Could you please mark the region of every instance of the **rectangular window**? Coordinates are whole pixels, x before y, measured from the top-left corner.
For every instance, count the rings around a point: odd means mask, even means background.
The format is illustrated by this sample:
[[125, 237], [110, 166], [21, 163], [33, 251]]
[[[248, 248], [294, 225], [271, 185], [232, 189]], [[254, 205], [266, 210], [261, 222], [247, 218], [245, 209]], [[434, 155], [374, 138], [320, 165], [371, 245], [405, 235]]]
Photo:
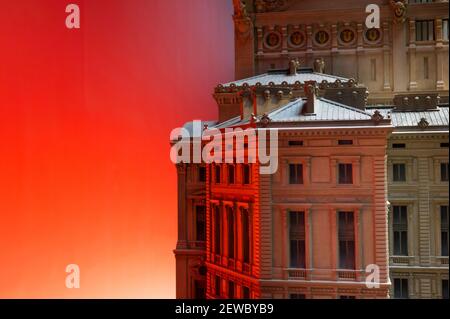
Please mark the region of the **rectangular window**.
[[242, 166], [243, 184], [248, 185], [251, 183], [250, 178], [250, 166], [249, 164], [246, 164], [242, 165]]
[[416, 21], [416, 41], [434, 41], [434, 20], [422, 20], [420, 21]]
[[401, 279], [398, 278], [394, 279], [394, 298], [399, 299], [407, 299], [409, 298], [409, 294], [408, 289], [409, 291], [408, 283], [408, 279]]
[[204, 206], [196, 206], [196, 240], [199, 241], [206, 241], [206, 207]]
[[449, 280], [442, 280], [442, 299], [449, 299]]
[[393, 164], [393, 181], [396, 182], [405, 182], [406, 180], [406, 165], [404, 164]]
[[353, 140], [339, 140], [338, 143], [338, 145], [353, 145]]
[[440, 167], [441, 175], [441, 181], [444, 182], [448, 182], [449, 180], [449, 164], [448, 162], [446, 163], [441, 163]]
[[448, 19], [444, 19], [443, 21], [442, 19], [442, 37], [444, 41], [449, 41], [449, 32]]
[[302, 146], [305, 144], [303, 143], [305, 142], [296, 140], [292, 140], [288, 142], [288, 145], [291, 146]]
[[214, 211], [214, 240], [215, 254], [220, 256], [221, 252], [221, 217], [220, 208], [219, 206], [215, 206]]
[[407, 210], [407, 206], [393, 206], [393, 229], [394, 237], [393, 241], [394, 247], [394, 255], [401, 256], [408, 256], [408, 227]]
[[200, 166], [198, 170], [198, 178], [199, 182], [206, 182], [206, 167], [204, 166]]
[[353, 168], [352, 164], [339, 164], [339, 184], [353, 184]]
[[290, 164], [289, 167], [289, 183], [292, 184], [303, 184], [303, 165], [301, 164]]
[[395, 149], [402, 149], [406, 148], [406, 144], [402, 143], [395, 143], [391, 146]]
[[290, 294], [290, 299], [306, 299], [306, 296], [303, 294]]
[[442, 148], [449, 148], [449, 143], [441, 143], [440, 146]]
[[228, 183], [230, 184], [234, 184], [235, 182], [235, 169], [234, 165], [228, 165]]
[[235, 257], [235, 231], [234, 214], [233, 210], [231, 207], [227, 207], [227, 215], [228, 235], [228, 257], [232, 259]]
[[222, 281], [220, 277], [219, 276], [215, 276], [215, 295], [218, 297], [222, 296], [221, 295], [221, 283]]
[[243, 256], [243, 262], [249, 264], [250, 262], [250, 229], [249, 214], [248, 210], [243, 209], [245, 210], [242, 210], [242, 242], [243, 248], [242, 246]]
[[215, 167], [215, 183], [221, 183], [221, 167], [222, 166], [218, 165], [213, 166]]
[[449, 206], [441, 206], [440, 209], [440, 218], [441, 238], [441, 256], [449, 256]]
[[339, 265], [340, 269], [355, 269], [355, 241], [354, 212], [338, 212], [338, 228], [339, 250]]
[[234, 299], [235, 297], [235, 285], [233, 281], [228, 281], [228, 298], [230, 299]]
[[243, 294], [243, 299], [250, 299], [250, 289], [251, 288], [247, 287], [244, 286], [242, 290]]
[[376, 59], [371, 59], [371, 81], [376, 81], [377, 79], [376, 74], [377, 70], [376, 63]]
[[289, 225], [290, 247], [290, 268], [306, 268], [306, 264], [305, 237], [305, 212], [289, 212]]
[[342, 295], [341, 294], [340, 299], [356, 299], [356, 296]]

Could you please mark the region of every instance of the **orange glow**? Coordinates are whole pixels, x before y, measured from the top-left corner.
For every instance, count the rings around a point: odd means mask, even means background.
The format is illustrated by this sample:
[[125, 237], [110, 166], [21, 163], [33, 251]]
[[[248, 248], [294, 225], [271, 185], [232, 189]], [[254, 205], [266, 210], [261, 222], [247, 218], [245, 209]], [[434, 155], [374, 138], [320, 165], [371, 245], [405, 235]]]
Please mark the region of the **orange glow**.
[[[211, 95], [215, 84], [232, 80], [234, 73], [232, 3], [226, 0], [98, 0], [92, 1], [34, 0], [0, 1], [0, 298], [173, 298], [175, 294], [175, 260], [172, 252], [176, 243], [177, 184], [175, 167], [169, 160], [169, 132], [191, 119], [216, 119], [216, 107]], [[79, 3], [81, 11], [81, 30], [68, 30], [65, 26], [65, 6], [70, 3]], [[65, 266], [73, 262], [81, 267], [81, 289], [70, 290], [65, 287]]]

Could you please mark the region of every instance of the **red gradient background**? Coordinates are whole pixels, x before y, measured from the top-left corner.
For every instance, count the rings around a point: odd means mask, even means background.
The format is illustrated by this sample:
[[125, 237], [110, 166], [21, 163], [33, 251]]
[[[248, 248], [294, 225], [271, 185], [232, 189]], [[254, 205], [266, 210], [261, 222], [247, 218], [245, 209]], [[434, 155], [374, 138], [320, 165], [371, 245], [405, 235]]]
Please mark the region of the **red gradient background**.
[[[172, 251], [176, 243], [176, 171], [169, 158], [169, 132], [190, 119], [210, 119], [216, 117], [216, 107], [211, 95], [215, 84], [233, 79], [234, 56], [231, 0], [0, 0], [0, 298], [173, 298], [175, 294], [175, 261]], [[65, 6], [70, 3], [79, 4], [81, 9], [81, 30], [68, 30], [65, 26]], [[81, 267], [81, 289], [70, 290], [65, 287], [65, 266], [73, 262]]]

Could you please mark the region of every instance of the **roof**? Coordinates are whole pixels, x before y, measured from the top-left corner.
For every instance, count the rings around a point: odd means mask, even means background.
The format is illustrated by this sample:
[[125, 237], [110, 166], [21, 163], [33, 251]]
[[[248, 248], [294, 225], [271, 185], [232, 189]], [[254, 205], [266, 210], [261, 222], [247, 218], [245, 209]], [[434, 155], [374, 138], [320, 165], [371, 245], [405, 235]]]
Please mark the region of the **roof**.
[[355, 108], [332, 101], [322, 98], [317, 98], [314, 110], [314, 114], [310, 115], [306, 115], [302, 114], [302, 109], [307, 101], [303, 99], [299, 99], [280, 108], [271, 112], [268, 115], [272, 122], [303, 122], [326, 121], [341, 121], [364, 120], [371, 120], [372, 116], [371, 114]]
[[274, 71], [266, 73], [260, 75], [224, 84], [221, 86], [227, 87], [232, 85], [241, 86], [247, 83], [250, 87], [259, 83], [262, 85], [268, 85], [272, 82], [276, 84], [282, 84], [284, 81], [288, 84], [294, 84], [297, 82], [304, 83], [307, 81], [315, 81], [319, 83], [323, 81], [331, 82], [335, 82], [337, 80], [346, 81], [349, 79], [341, 77], [309, 71], [301, 71], [294, 75], [290, 75], [285, 71]]
[[429, 124], [430, 127], [438, 127], [449, 126], [449, 106], [439, 106], [436, 110], [420, 111], [394, 111], [394, 107], [384, 108], [378, 108], [372, 107], [366, 110], [372, 113], [377, 109], [385, 118], [390, 113], [392, 123], [394, 127], [417, 127], [422, 118], [425, 118]]

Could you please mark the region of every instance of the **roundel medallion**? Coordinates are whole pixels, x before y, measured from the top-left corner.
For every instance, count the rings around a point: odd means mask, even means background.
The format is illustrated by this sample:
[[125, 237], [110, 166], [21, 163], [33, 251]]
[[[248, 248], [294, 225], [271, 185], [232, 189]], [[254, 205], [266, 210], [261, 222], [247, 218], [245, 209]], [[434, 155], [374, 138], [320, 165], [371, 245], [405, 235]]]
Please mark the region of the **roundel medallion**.
[[366, 37], [367, 41], [372, 42], [377, 42], [379, 41], [381, 37], [381, 33], [379, 29], [375, 28], [371, 28], [366, 31]]
[[325, 31], [323, 30], [319, 30], [315, 35], [315, 41], [320, 45], [324, 45], [328, 42], [330, 38], [329, 34]]
[[278, 47], [281, 42], [279, 34], [275, 32], [271, 32], [266, 35], [265, 42], [267, 47], [272, 48]]
[[299, 47], [303, 45], [305, 41], [305, 37], [303, 33], [300, 31], [294, 31], [290, 36], [289, 41], [290, 39], [290, 43], [292, 46]]
[[354, 30], [350, 29], [345, 29], [341, 31], [340, 35], [340, 39], [343, 43], [347, 44], [352, 43], [355, 39], [355, 34]]

